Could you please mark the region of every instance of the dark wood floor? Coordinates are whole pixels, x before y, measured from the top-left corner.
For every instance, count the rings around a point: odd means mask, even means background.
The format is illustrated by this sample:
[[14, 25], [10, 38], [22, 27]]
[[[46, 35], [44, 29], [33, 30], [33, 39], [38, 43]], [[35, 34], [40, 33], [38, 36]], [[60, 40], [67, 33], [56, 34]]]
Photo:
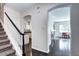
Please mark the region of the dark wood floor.
[[31, 46], [32, 45], [28, 44], [26, 45], [25, 46], [25, 50], [26, 56], [31, 56], [32, 55], [32, 51]]
[[32, 41], [30, 37], [29, 42], [29, 43], [25, 45], [25, 50], [26, 56], [47, 56], [48, 54], [34, 49], [32, 49], [32, 42], [30, 41]]
[[26, 46], [25, 44], [25, 50], [26, 56], [47, 56], [49, 54], [36, 50], [31, 48], [31, 44], [27, 44]]
[[34, 49], [32, 49], [32, 56], [48, 56], [48, 54]]

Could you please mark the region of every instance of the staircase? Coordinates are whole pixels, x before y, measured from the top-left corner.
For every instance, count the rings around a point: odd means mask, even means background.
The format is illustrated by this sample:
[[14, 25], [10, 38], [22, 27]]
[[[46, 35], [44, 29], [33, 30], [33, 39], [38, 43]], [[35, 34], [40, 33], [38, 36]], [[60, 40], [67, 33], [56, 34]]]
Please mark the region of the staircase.
[[0, 22], [0, 56], [15, 56], [15, 50], [12, 48], [12, 44], [10, 43], [10, 39], [9, 41], [7, 34], [6, 36], [6, 33], [3, 28]]

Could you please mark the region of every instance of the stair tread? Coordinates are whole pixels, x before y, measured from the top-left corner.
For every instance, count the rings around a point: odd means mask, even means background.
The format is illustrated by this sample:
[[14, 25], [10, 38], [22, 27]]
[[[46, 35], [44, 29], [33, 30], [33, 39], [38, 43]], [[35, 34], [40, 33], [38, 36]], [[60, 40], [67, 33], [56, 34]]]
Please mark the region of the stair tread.
[[0, 30], [1, 33], [6, 31], [3, 31], [5, 30], [1, 31]]
[[5, 40], [0, 40], [0, 43], [5, 42], [10, 40], [7, 39], [3, 39]]
[[1, 37], [8, 36], [5, 34], [1, 35], [0, 36]]
[[11, 46], [11, 44], [5, 44], [7, 45], [2, 45], [0, 46], [0, 50]]
[[0, 52], [0, 56], [7, 56], [13, 53], [15, 53], [15, 50], [14, 49], [10, 49], [5, 51], [1, 53]]

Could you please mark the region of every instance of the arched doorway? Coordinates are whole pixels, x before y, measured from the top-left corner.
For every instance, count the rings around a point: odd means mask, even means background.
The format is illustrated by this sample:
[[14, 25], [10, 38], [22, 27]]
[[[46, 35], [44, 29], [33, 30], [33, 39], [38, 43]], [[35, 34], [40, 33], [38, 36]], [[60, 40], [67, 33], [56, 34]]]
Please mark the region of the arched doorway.
[[64, 6], [66, 7], [62, 6], [61, 7], [57, 7], [50, 10], [49, 9], [48, 15], [49, 13], [48, 26], [48, 41], [49, 51], [49, 55], [54, 56], [70, 56], [71, 54], [71, 45], [70, 47], [71, 43], [71, 23], [70, 14], [71, 16], [70, 11], [70, 6]]
[[32, 30], [31, 29], [31, 15], [27, 15], [25, 16], [24, 17], [24, 22], [25, 26], [24, 27], [24, 31]]
[[25, 38], [25, 51], [27, 56], [31, 56], [32, 54], [32, 47], [31, 49], [32, 43], [31, 32], [32, 32], [31, 29], [31, 15], [27, 15], [25, 16], [24, 17], [24, 26]]

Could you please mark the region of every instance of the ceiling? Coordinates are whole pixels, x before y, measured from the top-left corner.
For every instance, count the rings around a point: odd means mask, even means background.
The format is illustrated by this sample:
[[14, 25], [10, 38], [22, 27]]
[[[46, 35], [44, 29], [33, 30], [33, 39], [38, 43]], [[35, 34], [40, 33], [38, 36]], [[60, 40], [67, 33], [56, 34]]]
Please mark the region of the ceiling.
[[24, 12], [25, 10], [33, 6], [34, 5], [36, 4], [34, 3], [7, 3], [6, 6], [11, 8], [15, 10], [20, 12]]
[[58, 21], [59, 20], [63, 19], [63, 20], [67, 19], [65, 20], [69, 20], [70, 16], [70, 7], [62, 7], [64, 8], [60, 8], [50, 11], [50, 12], [53, 18]]

